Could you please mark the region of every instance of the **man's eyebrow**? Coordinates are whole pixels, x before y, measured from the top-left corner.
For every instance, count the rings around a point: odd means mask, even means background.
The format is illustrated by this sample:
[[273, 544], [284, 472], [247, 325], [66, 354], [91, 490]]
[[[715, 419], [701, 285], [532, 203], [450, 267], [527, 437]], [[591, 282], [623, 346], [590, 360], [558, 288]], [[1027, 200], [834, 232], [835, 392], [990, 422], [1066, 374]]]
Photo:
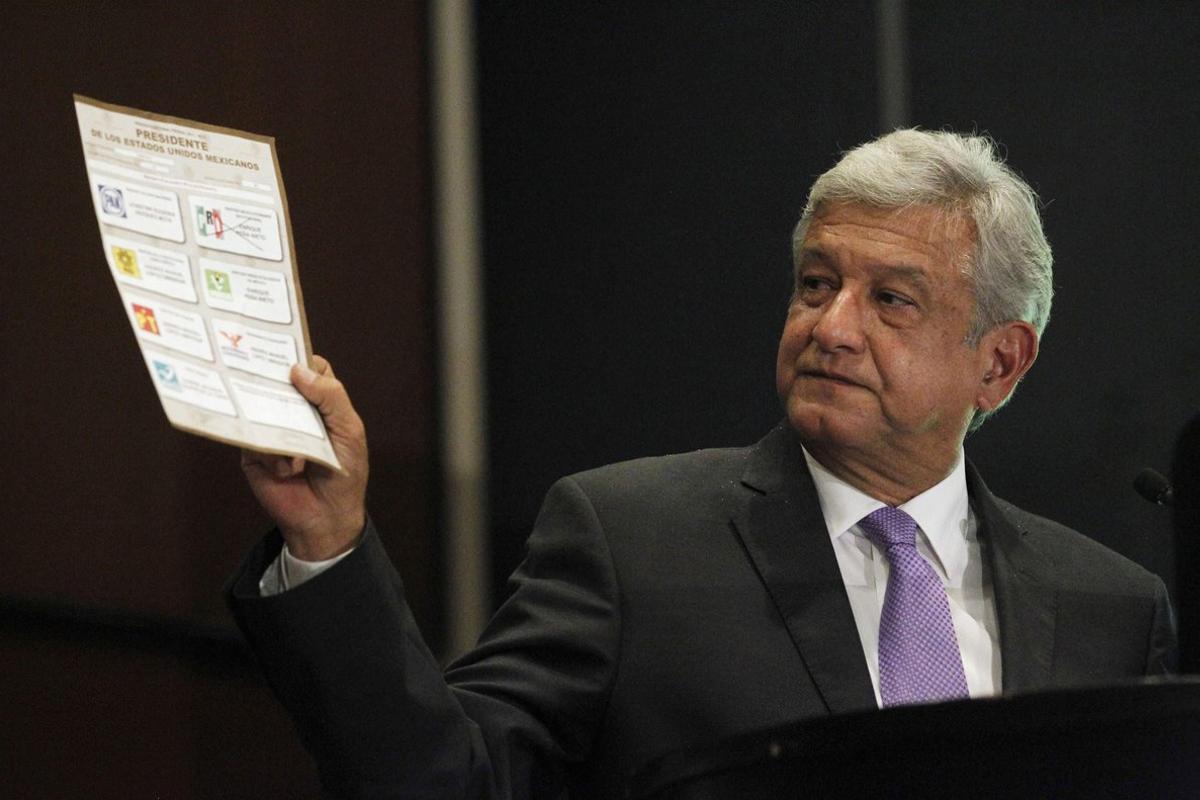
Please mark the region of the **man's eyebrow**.
[[894, 277], [927, 287], [931, 284], [928, 271], [922, 268], [905, 264], [893, 264], [883, 263], [876, 266], [875, 270], [883, 273], [888, 277]]
[[815, 262], [828, 262], [828, 256], [823, 250], [816, 246], [809, 245], [802, 248], [797, 261], [797, 266], [801, 266]]
[[[873, 271], [883, 273], [888, 277], [894, 277], [914, 283], [926, 288], [932, 284], [927, 270], [921, 267], [902, 263], [879, 263], [872, 266]], [[818, 246], [810, 245], [801, 249], [797, 263], [798, 268], [813, 263], [830, 264], [832, 260], [828, 254]]]

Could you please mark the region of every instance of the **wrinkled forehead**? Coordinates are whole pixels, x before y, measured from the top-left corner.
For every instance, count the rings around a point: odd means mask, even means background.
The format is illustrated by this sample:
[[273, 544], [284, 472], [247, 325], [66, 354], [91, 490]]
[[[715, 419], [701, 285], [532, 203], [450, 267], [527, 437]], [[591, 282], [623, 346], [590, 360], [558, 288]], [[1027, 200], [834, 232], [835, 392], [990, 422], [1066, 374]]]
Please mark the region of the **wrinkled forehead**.
[[858, 202], [825, 201], [816, 208], [801, 238], [795, 242], [795, 259], [798, 267], [806, 254], [822, 250], [836, 243], [839, 238], [837, 232], [847, 232], [872, 242], [879, 248], [886, 248], [890, 245], [900, 248], [910, 248], [937, 255], [960, 268], [967, 268], [976, 247], [977, 229], [973, 219], [965, 208], [928, 205], [909, 205], [898, 207], [881, 207]]

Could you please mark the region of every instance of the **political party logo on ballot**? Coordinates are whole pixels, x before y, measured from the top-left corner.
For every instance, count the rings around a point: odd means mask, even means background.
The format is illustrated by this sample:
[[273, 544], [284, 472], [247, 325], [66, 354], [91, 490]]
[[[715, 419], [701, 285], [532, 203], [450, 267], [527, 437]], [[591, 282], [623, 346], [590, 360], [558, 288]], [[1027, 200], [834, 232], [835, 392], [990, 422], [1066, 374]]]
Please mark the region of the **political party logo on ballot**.
[[197, 204], [195, 207], [197, 215], [197, 227], [201, 236], [207, 237], [211, 236], [217, 239], [223, 239], [225, 228], [220, 209], [209, 209]]
[[117, 269], [122, 273], [131, 277], [140, 278], [141, 274], [137, 258], [136, 252], [133, 250], [114, 245], [112, 251]]
[[121, 189], [100, 184], [99, 187], [99, 193], [102, 211], [106, 214], [122, 218], [126, 218], [126, 214], [123, 193]]
[[177, 390], [181, 389], [177, 373], [172, 365], [157, 360], [153, 360], [153, 365], [157, 376], [160, 382], [167, 387]]
[[205, 268], [204, 270], [207, 288], [211, 292], [227, 295], [232, 295], [229, 275], [222, 271]]
[[245, 255], [264, 260], [281, 261], [283, 257], [279, 218], [274, 208], [219, 198], [191, 196], [187, 203], [192, 213], [192, 226], [200, 245], [209, 249]]
[[155, 335], [161, 335], [155, 314], [153, 309], [135, 303], [131, 303], [135, 316], [139, 328]]
[[224, 330], [220, 330], [219, 333], [235, 350], [240, 350], [240, 343], [245, 337], [241, 334], [233, 334]]

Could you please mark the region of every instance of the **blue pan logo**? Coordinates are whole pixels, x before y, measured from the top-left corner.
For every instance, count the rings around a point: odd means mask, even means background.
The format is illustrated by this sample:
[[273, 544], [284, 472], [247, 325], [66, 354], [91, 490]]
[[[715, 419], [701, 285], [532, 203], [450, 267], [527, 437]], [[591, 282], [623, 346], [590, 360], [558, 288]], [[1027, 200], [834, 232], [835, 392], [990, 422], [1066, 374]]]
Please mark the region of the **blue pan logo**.
[[126, 217], [125, 205], [121, 189], [103, 185], [99, 185], [99, 191], [102, 209], [105, 214], [122, 218]]

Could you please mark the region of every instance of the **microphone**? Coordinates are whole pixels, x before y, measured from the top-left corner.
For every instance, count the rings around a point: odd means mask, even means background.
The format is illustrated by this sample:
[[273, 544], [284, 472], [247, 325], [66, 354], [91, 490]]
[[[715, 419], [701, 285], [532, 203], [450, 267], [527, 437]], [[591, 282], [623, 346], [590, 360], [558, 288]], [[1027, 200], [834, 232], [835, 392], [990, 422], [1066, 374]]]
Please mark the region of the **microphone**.
[[1174, 506], [1175, 502], [1174, 491], [1170, 483], [1163, 475], [1151, 468], [1145, 468], [1138, 473], [1133, 482], [1134, 489], [1146, 500], [1160, 506]]

